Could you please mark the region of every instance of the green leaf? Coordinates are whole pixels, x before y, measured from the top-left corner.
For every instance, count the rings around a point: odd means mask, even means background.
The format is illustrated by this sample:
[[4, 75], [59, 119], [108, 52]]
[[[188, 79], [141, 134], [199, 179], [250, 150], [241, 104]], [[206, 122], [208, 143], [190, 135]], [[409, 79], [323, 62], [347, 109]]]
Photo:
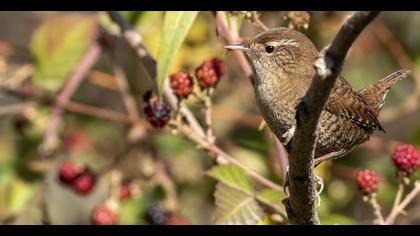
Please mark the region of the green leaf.
[[265, 215], [255, 199], [253, 195], [237, 189], [223, 183], [219, 182], [216, 187], [215, 197], [216, 203], [216, 208], [214, 216], [214, 223], [220, 225], [253, 225], [262, 220]]
[[78, 64], [83, 57], [89, 46], [95, 39], [96, 33], [96, 18], [91, 16], [72, 14], [67, 14], [47, 21], [40, 26], [33, 34], [31, 42], [31, 51], [34, 59], [35, 71], [33, 79], [36, 84], [48, 89], [57, 90], [63, 83], [69, 74]]
[[283, 205], [282, 201], [285, 197], [285, 194], [282, 192], [277, 191], [272, 189], [265, 189], [263, 190], [257, 194], [257, 200], [258, 200], [262, 203], [273, 208], [279, 212], [281, 213], [285, 213], [284, 205]]
[[244, 171], [240, 168], [234, 165], [230, 164], [226, 164], [224, 165], [219, 165], [215, 167], [208, 171], [208, 175], [229, 186], [238, 190], [240, 190], [246, 193], [251, 194], [253, 193], [253, 190], [251, 181]]
[[186, 36], [196, 17], [198, 12], [196, 11], [190, 11], [186, 12], [180, 11], [167, 11], [165, 15], [164, 23], [159, 47], [158, 51], [157, 62], [157, 80], [159, 93], [163, 92], [162, 91], [163, 83], [167, 76], [168, 76], [170, 67], [174, 59], [176, 53], [179, 49]]

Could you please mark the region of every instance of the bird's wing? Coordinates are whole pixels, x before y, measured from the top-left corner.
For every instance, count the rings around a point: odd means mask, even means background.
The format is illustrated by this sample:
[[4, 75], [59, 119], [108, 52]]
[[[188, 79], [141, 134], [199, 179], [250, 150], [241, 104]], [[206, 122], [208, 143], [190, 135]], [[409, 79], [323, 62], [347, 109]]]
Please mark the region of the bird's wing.
[[373, 129], [377, 129], [381, 131], [384, 131], [379, 122], [376, 116], [365, 101], [352, 89], [350, 84], [341, 76], [339, 76], [333, 89], [326, 103], [325, 110], [337, 116], [351, 121], [367, 128]]

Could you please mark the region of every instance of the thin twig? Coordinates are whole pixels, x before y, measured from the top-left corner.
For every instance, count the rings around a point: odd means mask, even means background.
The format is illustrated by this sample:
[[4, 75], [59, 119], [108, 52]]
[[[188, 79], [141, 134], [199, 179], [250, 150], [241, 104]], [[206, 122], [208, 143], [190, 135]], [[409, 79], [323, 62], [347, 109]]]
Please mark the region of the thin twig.
[[377, 201], [376, 197], [373, 196], [369, 198], [369, 202], [372, 207], [374, 211], [374, 213], [376, 217], [377, 224], [382, 225], [384, 224], [384, 218], [381, 211], [381, 208], [378, 202]]
[[271, 134], [271, 135], [274, 141], [276, 147], [277, 155], [279, 159], [283, 180], [287, 179], [286, 178], [288, 163], [288, 159], [287, 154], [284, 147], [278, 138], [272, 133]]
[[[239, 38], [235, 38], [223, 22], [219, 13], [215, 13], [215, 20], [216, 26], [219, 32], [221, 32], [229, 44], [234, 44], [239, 43]], [[252, 69], [247, 60], [243, 52], [239, 51], [240, 50], [236, 50], [233, 52], [239, 63], [246, 76], [252, 79], [253, 77], [253, 73]]]
[[203, 139], [199, 137], [192, 131], [190, 127], [184, 125], [180, 129], [185, 136], [191, 140], [195, 142], [208, 151], [216, 153], [220, 157], [222, 157], [222, 160], [217, 160], [218, 162], [225, 163], [229, 163], [237, 166], [244, 170], [246, 173], [256, 181], [265, 186], [273, 189], [279, 191], [283, 191], [283, 187], [271, 181], [260, 175], [251, 169], [250, 169], [239, 162], [228, 154], [218, 147], [209, 143], [206, 139]]
[[130, 117], [129, 117], [125, 114], [106, 109], [101, 108], [84, 104], [75, 102], [68, 101], [66, 105], [59, 104], [59, 106], [69, 111], [78, 113], [95, 117], [112, 121], [117, 123], [126, 124], [130, 124], [132, 123]]
[[52, 150], [54, 148], [57, 137], [57, 134], [63, 111], [62, 106], [68, 103], [71, 97], [85, 77], [90, 68], [92, 67], [99, 57], [102, 51], [102, 50], [99, 44], [95, 42], [90, 47], [87, 52], [85, 56], [82, 60], [79, 65], [73, 72], [70, 76], [67, 82], [58, 96], [56, 100], [56, 103], [53, 107], [52, 112], [47, 129], [45, 133], [43, 142], [41, 146], [42, 153], [47, 156]]
[[177, 212], [179, 209], [179, 201], [177, 196], [176, 187], [172, 180], [168, 175], [167, 170], [166, 170], [163, 162], [157, 160], [156, 165], [158, 169], [158, 170], [155, 177], [157, 182], [160, 184], [166, 193], [166, 202], [165, 200], [166, 205], [165, 208], [172, 212]]
[[286, 201], [286, 208], [290, 221], [294, 224], [319, 224], [315, 203], [316, 197], [316, 184], [314, 172], [314, 154], [316, 134], [316, 130], [320, 115], [331, 92], [341, 68], [344, 59], [347, 53], [354, 41], [360, 33], [380, 12], [357, 12], [347, 19], [340, 29], [331, 45], [322, 51], [314, 64], [317, 72], [311, 83], [310, 87], [297, 107], [296, 120], [297, 125], [292, 142], [292, 147], [289, 156], [289, 164], [290, 196], [289, 201]]
[[406, 195], [405, 199], [396, 207], [394, 209], [394, 207], [385, 221], [385, 224], [394, 224], [396, 217], [404, 211], [404, 210], [408, 205], [417, 195], [420, 191], [420, 182], [418, 181], [417, 180], [414, 184], [414, 187], [412, 191]]
[[115, 58], [112, 53], [111, 57], [110, 55], [112, 66], [114, 73], [115, 79], [117, 83], [120, 90], [121, 95], [130, 119], [133, 123], [137, 123], [140, 119], [139, 112], [137, 108], [136, 100], [135, 99], [131, 93], [129, 87], [125, 73], [121, 66], [116, 62]]

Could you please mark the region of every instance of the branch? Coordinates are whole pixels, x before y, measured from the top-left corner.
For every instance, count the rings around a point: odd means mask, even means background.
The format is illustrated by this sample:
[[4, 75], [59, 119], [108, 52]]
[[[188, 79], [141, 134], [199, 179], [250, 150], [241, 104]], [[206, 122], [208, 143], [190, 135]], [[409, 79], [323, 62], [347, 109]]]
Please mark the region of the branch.
[[316, 69], [316, 73], [308, 90], [302, 100], [297, 106], [296, 119], [297, 127], [292, 142], [292, 148], [289, 154], [289, 160], [290, 196], [289, 201], [290, 205], [286, 204], [287, 213], [290, 220], [293, 224], [319, 224], [315, 203], [316, 196], [314, 168], [314, 155], [316, 132], [319, 118], [340, 71], [344, 59], [348, 51], [355, 40], [360, 33], [380, 12], [357, 12], [347, 19], [337, 34], [331, 45], [322, 51], [319, 56], [315, 61], [314, 65]]
[[48, 127], [44, 136], [44, 139], [41, 148], [42, 153], [48, 155], [52, 150], [54, 148], [57, 137], [57, 134], [61, 119], [61, 116], [63, 112], [62, 106], [64, 106], [69, 102], [70, 98], [83, 80], [88, 71], [92, 67], [99, 57], [102, 51], [100, 46], [96, 41], [88, 50], [85, 56], [82, 60], [79, 65], [70, 76], [62, 90], [56, 99], [56, 103], [53, 108]]
[[382, 225], [384, 224], [384, 220], [383, 216], [381, 212], [381, 208], [375, 196], [372, 196], [369, 200], [369, 202], [372, 207], [374, 211], [375, 217], [376, 215], [376, 220], [375, 220], [377, 224]]
[[396, 206], [394, 205], [391, 211], [391, 212], [385, 221], [385, 224], [393, 224], [395, 221], [396, 217], [404, 211], [404, 210], [408, 205], [417, 195], [420, 191], [420, 182], [418, 181], [417, 180], [414, 184], [414, 187], [413, 189], [410, 193], [409, 192], [405, 198], [400, 204]]
[[[261, 184], [278, 191], [283, 191], [282, 186], [276, 184], [243, 165], [235, 159], [213, 144], [210, 143], [203, 128], [198, 122], [195, 117], [185, 105], [180, 104], [179, 111], [185, 118], [188, 125], [183, 125], [179, 128], [185, 136], [196, 143], [200, 145], [210, 152], [215, 153], [226, 162], [233, 164], [245, 170], [248, 175]], [[128, 43], [133, 47], [138, 47], [139, 45], [133, 43], [134, 40], [131, 40], [127, 37], [135, 37], [140, 40], [137, 44], [141, 44], [141, 36], [132, 36], [133, 33], [138, 34], [132, 30], [130, 26], [121, 16], [117, 17], [118, 12], [107, 12], [110, 16], [120, 27]], [[166, 99], [174, 111], [178, 109], [178, 100], [171, 90], [168, 80], [165, 80], [164, 85], [163, 92]], [[146, 62], [145, 67], [148, 71], [150, 75], [155, 75], [156, 67], [148, 67]], [[145, 56], [138, 53], [142, 60]], [[148, 53], [146, 49], [144, 49], [143, 53]], [[128, 34], [126, 31], [133, 32]], [[154, 59], [150, 57], [155, 63]], [[252, 73], [251, 68], [250, 71]]]

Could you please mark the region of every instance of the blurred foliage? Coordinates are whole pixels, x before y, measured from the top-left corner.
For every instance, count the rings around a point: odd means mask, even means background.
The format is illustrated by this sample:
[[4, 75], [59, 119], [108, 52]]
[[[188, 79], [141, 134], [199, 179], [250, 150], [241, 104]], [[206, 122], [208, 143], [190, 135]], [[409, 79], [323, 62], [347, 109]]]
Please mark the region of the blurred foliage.
[[[11, 116], [0, 110], [0, 222], [10, 219], [22, 224], [41, 223], [39, 219], [43, 211], [43, 199], [48, 199], [46, 209], [55, 222], [66, 224], [89, 224], [90, 210], [109, 196], [111, 181], [106, 173], [90, 197], [84, 198], [65, 188], [57, 180], [57, 165], [61, 160], [68, 159], [90, 166], [96, 173], [106, 169], [121, 155], [125, 157], [117, 166], [123, 175], [122, 180], [133, 180], [137, 187], [134, 195], [119, 204], [119, 224], [148, 224], [144, 217], [146, 210], [157, 202], [169, 205], [167, 189], [155, 184], [155, 176], [161, 162], [177, 192], [178, 211], [193, 224], [213, 224], [216, 216], [222, 215], [220, 223], [241, 223], [276, 224], [264, 210], [284, 214], [283, 193], [259, 188], [241, 169], [228, 165], [213, 167], [213, 160], [200, 147], [180, 136], [164, 130], [147, 130], [145, 138], [126, 151], [129, 126], [73, 112], [65, 112], [59, 132], [61, 144], [59, 152], [51, 158], [41, 159], [38, 152], [52, 111], [48, 105], [33, 105]], [[144, 44], [154, 58], [169, 57], [161, 72], [162, 77], [182, 69], [191, 73], [205, 58], [218, 57], [225, 61], [226, 72], [214, 93], [213, 119], [217, 145], [240, 162], [279, 184], [283, 182], [274, 146], [268, 130], [259, 131], [258, 126], [262, 119], [257, 108], [251, 83], [246, 79], [235, 57], [223, 49], [224, 39], [216, 30], [212, 12], [199, 12], [196, 17], [191, 15], [188, 23], [183, 30], [170, 22], [163, 12], [134, 12], [122, 12], [123, 16], [142, 37]], [[96, 38], [96, 23], [100, 24], [114, 35], [120, 32], [118, 26], [104, 12], [94, 13], [90, 12], [12, 13], [0, 12], [0, 23], [0, 84], [17, 87], [19, 83], [10, 83], [11, 80], [21, 81], [19, 69], [28, 64], [33, 67], [33, 74], [24, 78], [33, 81], [37, 88], [59, 91]], [[398, 183], [386, 149], [378, 151], [360, 147], [344, 158], [321, 165], [315, 171], [324, 178], [325, 188], [321, 195], [322, 200], [318, 212], [322, 224], [371, 224], [374, 217], [369, 205], [364, 202], [354, 182], [355, 169], [372, 168], [381, 176], [378, 198], [385, 212], [390, 211]], [[360, 89], [399, 69], [397, 60], [368, 28], [356, 42], [347, 57], [342, 74], [356, 89]], [[123, 113], [127, 112], [114, 79], [108, 55], [104, 53], [70, 100]], [[416, 67], [420, 67], [420, 50], [419, 37], [420, 13], [386, 12], [379, 17], [399, 41]], [[142, 96], [150, 84], [150, 80], [133, 52], [122, 39], [117, 38], [118, 58], [122, 63], [142, 116]], [[310, 12], [311, 18], [308, 29], [300, 29], [321, 49], [331, 41], [348, 12]], [[383, 125], [387, 133], [376, 135], [381, 138], [420, 145], [420, 110], [394, 121]], [[393, 88], [388, 96], [385, 108], [397, 106], [414, 90], [414, 80], [410, 77]], [[234, 29], [238, 29], [242, 38], [252, 37], [261, 30], [238, 14], [229, 22], [227, 13], [222, 13], [222, 20]], [[260, 19], [270, 27], [287, 26], [286, 12], [262, 12]], [[166, 38], [179, 33], [178, 49], [169, 54], [159, 51]], [[197, 116], [199, 122], [205, 123], [196, 97], [190, 96], [185, 102]], [[83, 137], [72, 150], [66, 149], [66, 136], [75, 131], [82, 133]], [[22, 101], [6, 94], [0, 94], [0, 109]], [[23, 116], [28, 123], [23, 133], [17, 132], [16, 123]], [[244, 203], [242, 208], [235, 208], [230, 199]], [[419, 224], [420, 218], [413, 216], [410, 222]], [[15, 22], [18, 32], [6, 22]], [[26, 24], [27, 20], [36, 24]], [[205, 174], [210, 169], [210, 177]], [[409, 219], [411, 215], [400, 218]]]

